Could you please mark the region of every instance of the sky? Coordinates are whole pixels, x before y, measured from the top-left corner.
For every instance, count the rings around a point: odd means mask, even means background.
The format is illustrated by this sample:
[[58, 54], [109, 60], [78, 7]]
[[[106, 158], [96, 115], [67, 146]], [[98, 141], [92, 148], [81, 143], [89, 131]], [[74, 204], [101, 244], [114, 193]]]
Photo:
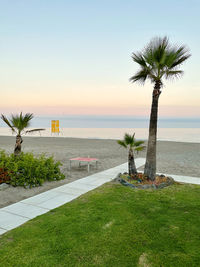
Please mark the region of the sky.
[[165, 81], [159, 104], [159, 115], [166, 117], [200, 117], [200, 80], [199, 69], [200, 55], [199, 50], [200, 36], [199, 32], [200, 24], [200, 0], [178, 0], [174, 1], [146, 0], [141, 1], [129, 0], [45, 0], [0, 0], [0, 79], [1, 113], [32, 112], [37, 115], [69, 115], [73, 114], [100, 115], [118, 115], [147, 116], [150, 110], [153, 85], [147, 82], [144, 86], [130, 83], [129, 79], [138, 69], [137, 64], [132, 61], [131, 56], [133, 52], [141, 51], [151, 38], [157, 36], [168, 36], [171, 43], [176, 44], [186, 44], [193, 56], [180, 68], [184, 70], [184, 75], [179, 80], [171, 81]]

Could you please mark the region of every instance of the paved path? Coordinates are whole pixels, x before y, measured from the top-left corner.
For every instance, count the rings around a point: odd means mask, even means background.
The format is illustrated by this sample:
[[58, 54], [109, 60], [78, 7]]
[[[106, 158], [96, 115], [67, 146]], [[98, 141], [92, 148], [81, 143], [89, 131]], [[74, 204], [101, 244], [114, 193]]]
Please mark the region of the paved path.
[[[115, 167], [86, 177], [53, 189], [26, 199], [11, 205], [5, 207], [0, 209], [0, 235], [8, 231], [17, 227], [31, 219], [36, 217], [39, 215], [46, 213], [51, 210], [67, 203], [75, 199], [81, 195], [102, 185], [114, 179], [118, 173], [127, 171], [128, 165], [129, 164], [125, 163]], [[200, 184], [200, 178], [194, 177], [182, 176], [167, 174], [169, 176], [173, 177], [176, 181], [185, 183]], [[138, 168], [144, 165], [146, 159], [142, 158], [136, 158], [136, 167]]]
[[187, 183], [192, 184], [200, 185], [200, 177], [193, 177], [178, 175], [170, 174], [166, 174], [164, 175], [172, 177], [175, 181], [183, 183]]

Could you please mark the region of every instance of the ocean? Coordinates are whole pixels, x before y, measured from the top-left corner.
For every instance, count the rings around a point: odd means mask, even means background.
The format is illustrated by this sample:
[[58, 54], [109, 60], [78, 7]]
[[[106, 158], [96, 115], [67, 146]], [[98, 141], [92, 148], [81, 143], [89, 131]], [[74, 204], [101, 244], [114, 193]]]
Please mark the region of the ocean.
[[[33, 119], [31, 123], [31, 128], [43, 128], [47, 129], [38, 133], [32, 133], [31, 136], [52, 136], [67, 137], [84, 138], [107, 139], [122, 139], [125, 132], [130, 133], [130, 134], [135, 132], [136, 139], [148, 139], [148, 132], [149, 118], [141, 117], [119, 116], [47, 116], [38, 116]], [[200, 143], [200, 118], [158, 118], [158, 140], [163, 140], [185, 142], [196, 142]], [[51, 120], [60, 120], [60, 131], [59, 135], [51, 135]], [[12, 135], [12, 133], [2, 120], [0, 123], [0, 135]]]

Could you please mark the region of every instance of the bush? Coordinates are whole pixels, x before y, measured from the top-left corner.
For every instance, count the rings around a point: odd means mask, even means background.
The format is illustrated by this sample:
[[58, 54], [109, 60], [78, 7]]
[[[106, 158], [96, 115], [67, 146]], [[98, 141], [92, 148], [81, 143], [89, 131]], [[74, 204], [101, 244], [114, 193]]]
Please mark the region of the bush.
[[14, 186], [19, 186], [30, 187], [43, 185], [44, 181], [49, 181], [60, 180], [65, 178], [64, 174], [61, 173], [60, 168], [61, 163], [54, 161], [53, 157], [46, 157], [43, 155], [37, 157], [30, 153], [21, 153], [20, 156], [14, 156], [14, 154], [8, 155], [4, 151], [0, 151], [0, 167], [7, 173], [10, 178], [9, 183]]

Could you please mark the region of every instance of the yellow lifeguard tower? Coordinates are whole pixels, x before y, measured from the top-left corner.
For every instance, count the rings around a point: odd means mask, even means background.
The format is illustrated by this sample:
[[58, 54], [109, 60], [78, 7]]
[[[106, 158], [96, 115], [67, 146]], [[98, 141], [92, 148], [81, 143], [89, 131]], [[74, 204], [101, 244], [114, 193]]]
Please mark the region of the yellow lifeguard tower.
[[59, 130], [59, 120], [52, 120], [51, 123], [51, 135], [52, 133], [55, 134], [59, 135], [60, 131]]

